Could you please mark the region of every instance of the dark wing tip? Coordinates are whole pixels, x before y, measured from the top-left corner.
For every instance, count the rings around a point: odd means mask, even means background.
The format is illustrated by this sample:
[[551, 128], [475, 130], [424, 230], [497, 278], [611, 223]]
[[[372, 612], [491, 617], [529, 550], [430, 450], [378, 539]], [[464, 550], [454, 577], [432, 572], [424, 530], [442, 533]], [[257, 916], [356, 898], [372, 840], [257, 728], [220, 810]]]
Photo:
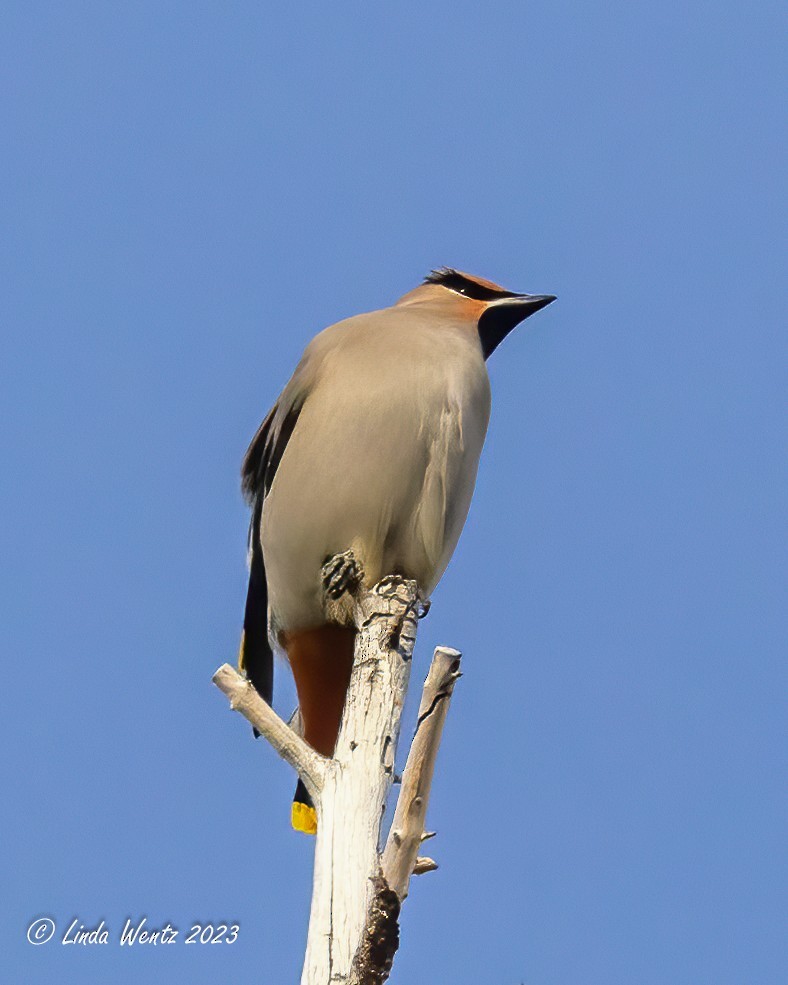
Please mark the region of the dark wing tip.
[[242, 497], [248, 506], [253, 506], [256, 499], [256, 490], [257, 486], [256, 475], [242, 471], [241, 486]]
[[285, 415], [279, 413], [279, 402], [274, 406], [259, 428], [251, 442], [244, 458], [241, 471], [241, 486], [243, 494], [250, 505], [254, 505], [258, 500], [266, 495], [272, 483], [283, 454], [294, 429], [303, 404], [302, 400], [292, 404]]
[[273, 411], [263, 422], [252, 440], [243, 459], [241, 471], [241, 488], [244, 499], [250, 506], [254, 504], [262, 487], [267, 455], [267, 444], [273, 416]]

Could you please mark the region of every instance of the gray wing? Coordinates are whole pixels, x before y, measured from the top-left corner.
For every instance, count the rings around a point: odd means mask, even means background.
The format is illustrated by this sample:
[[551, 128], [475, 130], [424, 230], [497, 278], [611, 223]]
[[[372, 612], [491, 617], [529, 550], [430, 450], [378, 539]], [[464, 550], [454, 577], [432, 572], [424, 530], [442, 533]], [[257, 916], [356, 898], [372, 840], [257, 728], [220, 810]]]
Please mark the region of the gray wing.
[[247, 450], [242, 465], [242, 490], [247, 501], [254, 506], [267, 495], [286, 447], [323, 360], [316, 355], [314, 341], [307, 348], [294, 373], [276, 403], [258, 429]]
[[244, 625], [239, 658], [239, 669], [244, 672], [263, 699], [270, 704], [273, 696], [273, 653], [268, 636], [268, 589], [260, 536], [260, 527], [264, 500], [270, 488], [285, 449], [296, 425], [307, 394], [306, 380], [308, 363], [306, 354], [291, 380], [274, 406], [258, 429], [245, 454], [242, 466], [242, 492], [253, 509], [249, 536], [250, 558], [249, 565], [250, 571], [244, 618]]
[[242, 465], [242, 490], [247, 502], [254, 507], [263, 499], [269, 490], [285, 449], [294, 429], [303, 405], [303, 400], [299, 403], [283, 408], [280, 401], [274, 406], [258, 429], [247, 450]]

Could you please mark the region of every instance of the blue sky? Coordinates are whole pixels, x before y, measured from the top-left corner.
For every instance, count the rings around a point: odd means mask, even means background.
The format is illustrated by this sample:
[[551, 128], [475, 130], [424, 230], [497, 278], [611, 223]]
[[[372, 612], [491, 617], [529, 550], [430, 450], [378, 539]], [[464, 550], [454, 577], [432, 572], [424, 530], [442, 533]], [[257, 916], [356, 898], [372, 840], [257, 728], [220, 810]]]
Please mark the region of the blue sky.
[[[3, 644], [4, 651], [1, 945], [6, 982], [278, 984], [298, 980], [308, 913], [311, 842], [288, 829], [292, 774], [228, 709], [209, 678], [236, 651], [244, 602], [246, 514], [237, 482], [242, 451], [314, 332], [343, 316], [387, 305], [443, 263], [560, 300], [512, 335], [492, 358], [493, 417], [468, 525], [418, 640], [417, 684], [437, 642], [464, 650], [464, 670], [444, 737], [429, 818], [439, 871], [416, 881], [403, 913], [403, 942], [391, 981], [463, 985], [767, 985], [783, 981], [782, 918], [785, 609], [784, 226], [779, 5], [734, 3], [316, 4], [285, 10], [254, 3], [30, 3], [6, 5], [0, 35], [2, 89], [0, 363]], [[187, 929], [195, 921], [240, 923], [236, 945], [148, 950], [27, 944], [25, 929], [37, 916], [109, 926], [114, 941], [128, 916]], [[280, 667], [276, 703], [287, 714], [294, 694]]]

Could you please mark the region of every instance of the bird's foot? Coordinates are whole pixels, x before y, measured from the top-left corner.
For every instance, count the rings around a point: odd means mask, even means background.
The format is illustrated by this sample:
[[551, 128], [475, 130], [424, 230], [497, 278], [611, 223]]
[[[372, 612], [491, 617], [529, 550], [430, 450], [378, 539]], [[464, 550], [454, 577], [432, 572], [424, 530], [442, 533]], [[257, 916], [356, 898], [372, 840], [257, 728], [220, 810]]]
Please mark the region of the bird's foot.
[[322, 583], [325, 591], [329, 598], [336, 600], [340, 598], [347, 592], [354, 594], [358, 588], [363, 578], [363, 569], [350, 550], [334, 555], [325, 561], [321, 570]]
[[[415, 588], [415, 598], [411, 606], [417, 619], [423, 619], [429, 612], [432, 604], [430, 598], [417, 586], [415, 582], [411, 582]], [[403, 574], [394, 574], [385, 577], [380, 583], [380, 586], [386, 586], [382, 593], [384, 597], [395, 596], [398, 590], [403, 584], [409, 580]]]

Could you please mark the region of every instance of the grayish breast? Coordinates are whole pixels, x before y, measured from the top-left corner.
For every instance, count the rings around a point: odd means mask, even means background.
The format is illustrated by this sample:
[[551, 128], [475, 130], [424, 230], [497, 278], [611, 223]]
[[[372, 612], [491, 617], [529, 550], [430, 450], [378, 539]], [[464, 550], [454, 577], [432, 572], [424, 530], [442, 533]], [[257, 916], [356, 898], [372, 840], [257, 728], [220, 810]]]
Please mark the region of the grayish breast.
[[466, 324], [436, 324], [415, 318], [412, 313], [393, 308], [338, 323], [316, 337], [305, 352], [305, 366], [312, 362], [309, 392], [263, 507], [261, 534], [268, 583], [272, 633], [325, 623], [319, 568], [327, 557], [352, 548], [364, 568], [366, 582], [371, 585], [390, 572], [415, 578], [424, 592], [430, 594], [448, 565], [467, 515], [490, 412], [489, 380], [476, 333]]

